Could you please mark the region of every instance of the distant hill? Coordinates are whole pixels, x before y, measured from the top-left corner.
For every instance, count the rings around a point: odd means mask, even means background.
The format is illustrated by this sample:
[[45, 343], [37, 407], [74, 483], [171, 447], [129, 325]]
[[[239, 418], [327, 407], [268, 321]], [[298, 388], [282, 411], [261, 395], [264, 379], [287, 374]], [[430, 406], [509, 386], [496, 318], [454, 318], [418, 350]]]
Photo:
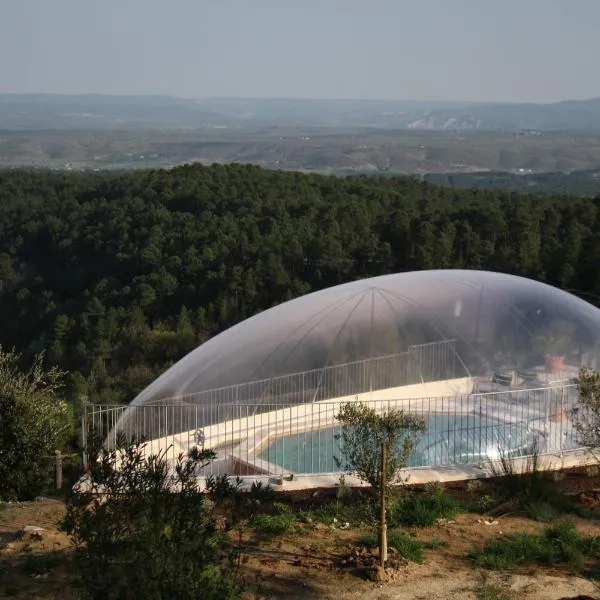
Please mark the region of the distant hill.
[[551, 104], [487, 104], [457, 108], [432, 110], [422, 117], [408, 124], [411, 129], [450, 130], [485, 130], [510, 131], [527, 130], [531, 131], [568, 130], [581, 130], [600, 129], [600, 98], [582, 101], [568, 101]]
[[531, 131], [600, 130], [600, 99], [561, 102], [552, 104], [478, 104], [466, 102], [439, 102], [391, 100], [321, 100], [282, 98], [211, 98], [196, 100], [162, 96], [61, 95], [48, 94], [0, 94], [0, 129], [16, 131], [48, 129], [65, 130], [149, 130], [198, 129], [223, 127], [278, 126], [371, 127], [389, 129]]

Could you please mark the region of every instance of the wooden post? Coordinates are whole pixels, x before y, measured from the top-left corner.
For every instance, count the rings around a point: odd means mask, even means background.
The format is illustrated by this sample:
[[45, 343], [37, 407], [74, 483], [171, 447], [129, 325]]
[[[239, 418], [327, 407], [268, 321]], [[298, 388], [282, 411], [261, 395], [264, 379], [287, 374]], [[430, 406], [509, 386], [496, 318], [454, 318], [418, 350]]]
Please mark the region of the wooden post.
[[61, 489], [62, 487], [63, 470], [62, 455], [60, 450], [55, 450], [55, 479], [56, 489]]
[[381, 567], [385, 569], [385, 564], [387, 560], [387, 552], [388, 548], [387, 541], [386, 503], [386, 482], [387, 460], [387, 445], [383, 442], [381, 445], [381, 461], [380, 484], [380, 524], [379, 547], [379, 551]]

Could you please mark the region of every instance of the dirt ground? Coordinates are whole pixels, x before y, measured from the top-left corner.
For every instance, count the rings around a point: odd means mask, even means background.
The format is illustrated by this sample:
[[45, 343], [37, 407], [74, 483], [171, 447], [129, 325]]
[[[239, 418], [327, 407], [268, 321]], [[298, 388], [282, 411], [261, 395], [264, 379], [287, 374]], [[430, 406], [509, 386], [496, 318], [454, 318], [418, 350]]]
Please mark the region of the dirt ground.
[[[592, 582], [562, 569], [526, 568], [510, 573], [485, 573], [473, 567], [466, 556], [471, 549], [484, 546], [491, 538], [517, 532], [534, 532], [543, 529], [545, 525], [517, 514], [507, 514], [488, 525], [481, 514], [459, 514], [455, 520], [427, 528], [414, 530], [415, 538], [422, 540], [440, 540], [446, 544], [442, 549], [426, 550], [424, 564], [410, 563], [400, 568], [391, 582], [380, 584], [366, 581], [349, 570], [343, 571], [336, 566], [356, 546], [357, 530], [345, 530], [321, 524], [306, 525], [301, 534], [276, 538], [271, 541], [249, 542], [242, 557], [241, 575], [248, 587], [244, 597], [250, 600], [262, 598], [370, 600], [413, 599], [468, 599], [487, 598], [481, 595], [483, 577], [489, 583], [509, 592], [511, 598], [529, 600], [555, 600], [583, 595], [600, 599], [600, 589]], [[64, 560], [45, 562], [45, 558], [70, 551], [69, 539], [57, 529], [64, 512], [64, 504], [58, 500], [40, 499], [34, 502], [7, 505], [0, 513], [0, 597], [41, 600], [76, 599], [79, 595], [72, 576]], [[600, 535], [600, 522], [570, 517], [582, 533]], [[594, 479], [578, 480], [574, 488], [592, 489], [600, 483]], [[24, 527], [41, 527], [42, 531], [21, 532]], [[42, 562], [32, 560], [31, 556], [42, 557]], [[41, 563], [41, 573], [34, 572]], [[488, 600], [499, 597], [489, 595]]]

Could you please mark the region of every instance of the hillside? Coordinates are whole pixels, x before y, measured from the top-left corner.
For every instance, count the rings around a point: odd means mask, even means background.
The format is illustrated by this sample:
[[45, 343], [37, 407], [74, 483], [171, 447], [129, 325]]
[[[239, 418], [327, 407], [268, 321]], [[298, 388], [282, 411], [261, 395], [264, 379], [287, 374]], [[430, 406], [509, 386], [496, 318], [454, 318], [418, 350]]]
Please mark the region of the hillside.
[[29, 130], [50, 129], [73, 130], [105, 130], [198, 129], [217, 126], [224, 127], [298, 126], [303, 127], [371, 127], [389, 129], [469, 130], [515, 131], [520, 130], [596, 130], [600, 130], [600, 99], [561, 102], [550, 104], [512, 103], [487, 103], [428, 101], [276, 98], [219, 98], [185, 99], [168, 96], [118, 96], [100, 95], [0, 94], [0, 130]]
[[167, 167], [191, 162], [210, 163], [254, 163], [267, 168], [343, 174], [414, 174], [501, 171], [519, 173], [569, 172], [575, 170], [600, 170], [600, 134], [556, 132], [531, 135], [474, 131], [465, 132], [365, 129], [278, 127], [246, 128], [207, 129], [192, 131], [38, 131], [0, 132], [0, 167], [38, 167], [75, 170], [90, 169], [106, 170], [132, 168]]
[[304, 293], [354, 279], [407, 270], [454, 267], [496, 270], [525, 275], [578, 293], [594, 302], [600, 294], [600, 277], [597, 266], [600, 255], [600, 200], [522, 195], [495, 190], [462, 190], [438, 187], [406, 178], [343, 178], [275, 171], [239, 165], [205, 167], [198, 165], [165, 170], [143, 170], [120, 175], [13, 172], [0, 172], [0, 344], [31, 354], [45, 349], [49, 360], [72, 372], [70, 395], [76, 400], [87, 395], [97, 401], [127, 401], [161, 370], [207, 338], [256, 312]]

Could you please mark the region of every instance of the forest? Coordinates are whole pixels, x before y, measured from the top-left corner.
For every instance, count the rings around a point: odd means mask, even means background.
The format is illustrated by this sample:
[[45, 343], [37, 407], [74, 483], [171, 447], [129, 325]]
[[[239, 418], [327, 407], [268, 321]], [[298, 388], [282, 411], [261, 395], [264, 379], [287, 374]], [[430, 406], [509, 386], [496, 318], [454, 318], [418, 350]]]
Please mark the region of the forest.
[[100, 403], [127, 402], [159, 373], [198, 344], [244, 318], [299, 295], [350, 280], [393, 272], [437, 268], [487, 269], [522, 275], [571, 291], [600, 306], [600, 197], [537, 196], [493, 189], [453, 189], [402, 177], [340, 177], [267, 170], [248, 165], [189, 165], [166, 170], [142, 170], [118, 174], [11, 171], [0, 172], [0, 345], [22, 352], [25, 361], [44, 350], [46, 360], [69, 372], [68, 398], [76, 404], [86, 399]]

